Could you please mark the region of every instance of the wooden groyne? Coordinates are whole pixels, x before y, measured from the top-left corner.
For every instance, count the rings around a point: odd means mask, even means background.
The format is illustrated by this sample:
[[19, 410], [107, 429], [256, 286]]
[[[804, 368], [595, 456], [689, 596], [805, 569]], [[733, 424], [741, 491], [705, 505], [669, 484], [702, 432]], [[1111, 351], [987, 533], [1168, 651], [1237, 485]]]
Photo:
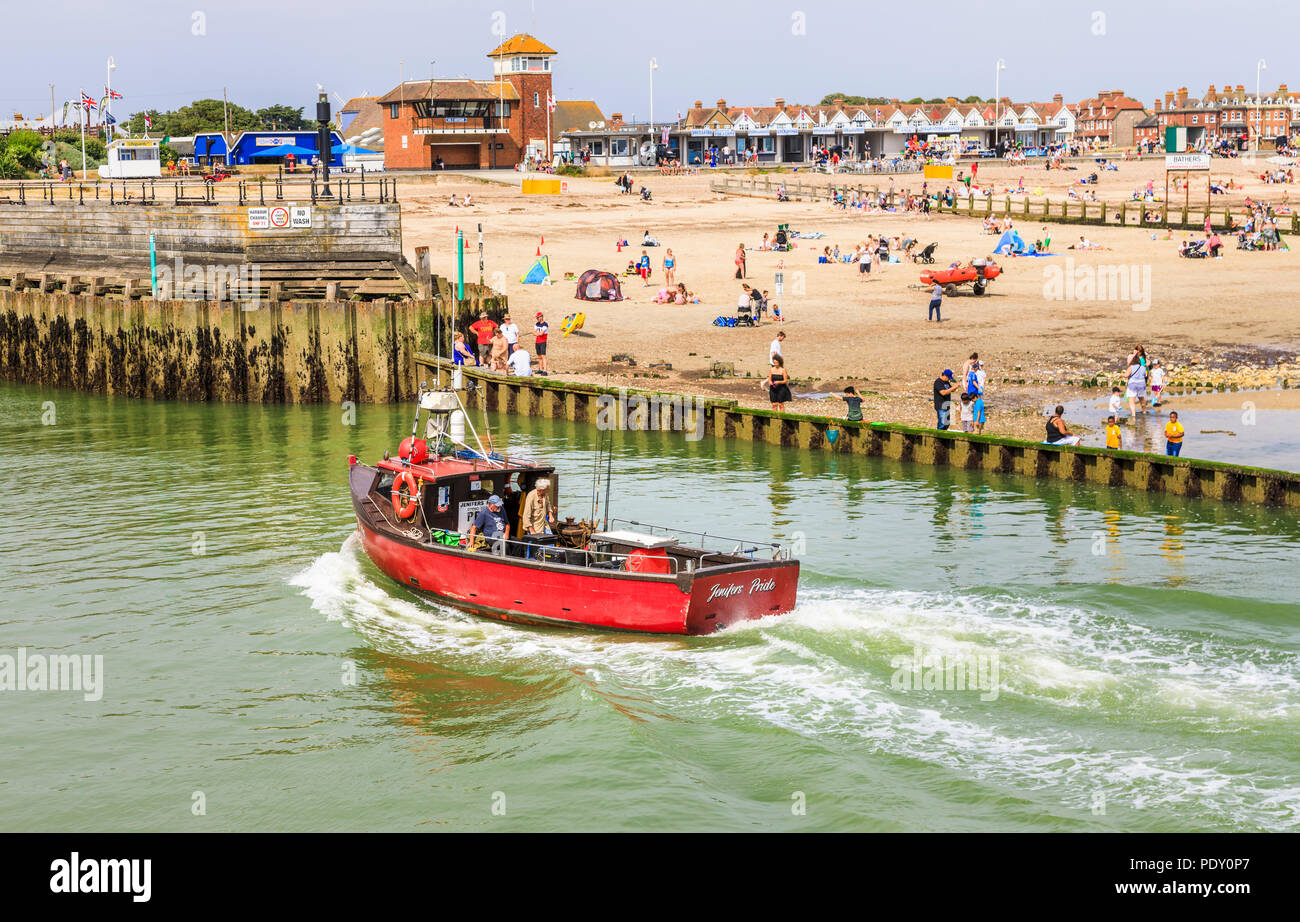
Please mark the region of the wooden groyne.
[[[1244, 209], [1216, 208], [1197, 203], [1122, 201], [1118, 203], [1069, 199], [1053, 201], [1045, 197], [1027, 195], [1015, 201], [1010, 195], [978, 195], [968, 193], [956, 197], [951, 205], [933, 205], [932, 213], [984, 219], [988, 217], [1019, 219], [1023, 221], [1098, 226], [1125, 226], [1155, 228], [1203, 229], [1207, 216], [1213, 226], [1221, 228], [1243, 225], [1251, 217]], [[775, 199], [779, 187], [783, 186], [792, 200], [831, 201], [835, 192], [873, 195], [886, 209], [902, 210], [904, 192], [863, 182], [860, 175], [846, 173], [829, 175], [826, 182], [768, 176], [743, 178], [725, 176], [710, 180], [710, 192]], [[1300, 233], [1300, 214], [1277, 216], [1278, 230]]]
[[[1209, 498], [1229, 502], [1300, 508], [1300, 474], [1192, 459], [1079, 446], [1055, 446], [1009, 438], [840, 419], [745, 408], [730, 400], [688, 397], [644, 390], [608, 388], [535, 377], [515, 379], [468, 366], [462, 373], [475, 386], [468, 391], [470, 403], [496, 411], [598, 424], [599, 414], [620, 397], [645, 399], [649, 429], [671, 429], [682, 407], [699, 408], [703, 418], [699, 431], [704, 439], [741, 439], [799, 449], [881, 457], [935, 466], [1108, 486], [1194, 498]], [[413, 360], [422, 379], [449, 381], [450, 362], [421, 352]], [[695, 420], [687, 418], [685, 428], [694, 428]]]

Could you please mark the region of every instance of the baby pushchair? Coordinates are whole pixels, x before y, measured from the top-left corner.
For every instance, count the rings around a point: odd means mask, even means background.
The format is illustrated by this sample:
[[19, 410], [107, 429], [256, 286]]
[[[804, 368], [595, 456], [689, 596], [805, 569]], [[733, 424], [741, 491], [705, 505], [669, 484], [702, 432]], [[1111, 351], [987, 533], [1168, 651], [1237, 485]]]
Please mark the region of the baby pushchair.
[[1207, 253], [1205, 249], [1205, 241], [1190, 241], [1184, 249], [1180, 253], [1181, 257], [1197, 259], [1202, 258], [1207, 258]]
[[785, 251], [789, 250], [788, 232], [787, 231], [788, 225], [783, 224], [778, 226], [778, 229], [773, 239], [773, 250]]
[[926, 264], [933, 264], [935, 260], [933, 255], [938, 246], [937, 242], [933, 242], [922, 249], [922, 251], [916, 256], [916, 261]]

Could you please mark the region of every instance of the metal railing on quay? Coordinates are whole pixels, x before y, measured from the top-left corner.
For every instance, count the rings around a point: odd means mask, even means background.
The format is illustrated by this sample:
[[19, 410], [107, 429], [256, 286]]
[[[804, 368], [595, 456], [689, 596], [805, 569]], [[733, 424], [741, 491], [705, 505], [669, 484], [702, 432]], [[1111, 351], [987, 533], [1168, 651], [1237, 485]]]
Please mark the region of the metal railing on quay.
[[316, 202], [394, 203], [398, 201], [396, 179], [390, 177], [368, 178], [362, 173], [356, 176], [331, 174], [328, 195], [324, 181], [315, 178], [287, 179], [281, 175], [233, 179], [159, 177], [152, 178], [57, 181], [53, 180], [0, 180], [0, 204], [69, 204], [82, 206], [95, 203], [113, 206], [185, 206], [231, 204], [239, 206], [259, 206], [288, 199]]

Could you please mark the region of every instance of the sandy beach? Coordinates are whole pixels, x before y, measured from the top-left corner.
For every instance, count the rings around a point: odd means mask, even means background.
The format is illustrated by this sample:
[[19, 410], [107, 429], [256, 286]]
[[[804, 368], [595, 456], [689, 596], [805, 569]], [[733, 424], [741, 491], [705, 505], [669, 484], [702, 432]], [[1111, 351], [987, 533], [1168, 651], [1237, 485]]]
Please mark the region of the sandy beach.
[[[765, 406], [768, 345], [778, 325], [767, 321], [757, 329], [713, 327], [714, 317], [733, 314], [740, 286], [732, 259], [738, 244], [746, 245], [749, 283], [774, 292], [774, 273], [784, 271], [785, 356], [796, 394], [838, 391], [851, 382], [864, 394], [866, 418], [932, 425], [930, 382], [945, 368], [959, 369], [970, 352], [978, 351], [989, 372], [990, 432], [1038, 435], [1043, 405], [1098, 393], [1079, 386], [1086, 379], [1116, 380], [1128, 350], [1139, 342], [1168, 369], [1168, 381], [1262, 387], [1300, 380], [1300, 334], [1285, 287], [1295, 274], [1295, 253], [1239, 251], [1230, 237], [1222, 260], [1185, 260], [1175, 253], [1183, 231], [1048, 224], [1053, 257], [997, 259], [1004, 271], [983, 298], [964, 293], [944, 299], [942, 324], [926, 322], [929, 291], [919, 285], [919, 264], [887, 265], [863, 282], [855, 265], [817, 263], [824, 245], [848, 250], [872, 233], [937, 242], [936, 268], [990, 254], [998, 240], [969, 217], [847, 213], [824, 202], [789, 202], [709, 192], [709, 175], [633, 177], [653, 191], [652, 203], [619, 194], [612, 177], [572, 178], [563, 197], [524, 197], [515, 177], [446, 175], [403, 182], [405, 246], [431, 245], [437, 272], [454, 277], [454, 229], [467, 229], [466, 272], [477, 281], [476, 228], [483, 224], [486, 282], [505, 288], [516, 323], [528, 331], [538, 310], [551, 322], [551, 373], [568, 379], [732, 397], [750, 405]], [[1023, 184], [1058, 203], [1090, 168], [1065, 171], [982, 162], [978, 179], [998, 192]], [[1242, 187], [1214, 198], [1215, 208], [1241, 204], [1247, 195], [1281, 206], [1294, 187], [1258, 181], [1266, 163], [1215, 159], [1212, 177]], [[1094, 187], [1099, 199], [1117, 203], [1150, 181], [1163, 193], [1162, 161], [1118, 162]], [[621, 274], [625, 302], [581, 303], [564, 275], [592, 268]], [[1087, 290], [1060, 281], [1117, 269], [1134, 282], [1123, 299], [1089, 299]], [[663, 283], [662, 260], [668, 247], [677, 259], [677, 276], [703, 303], [683, 306], [651, 302]], [[781, 223], [798, 232], [825, 234], [786, 253], [757, 251], [758, 244]], [[663, 246], [647, 249], [654, 269], [649, 286], [621, 272], [641, 254], [640, 240], [647, 229]], [[786, 173], [783, 180], [888, 187], [891, 178]], [[539, 248], [549, 257], [553, 286], [520, 284]], [[558, 336], [559, 320], [578, 309], [588, 315], [582, 335]], [[795, 400], [789, 410], [842, 413], [840, 401]], [[892, 177], [895, 189], [919, 192], [922, 179], [916, 175]], [[1045, 235], [1041, 219], [1017, 226], [1029, 243]], [[734, 363], [736, 377], [710, 378], [714, 362]], [[447, 200], [472, 193], [474, 208], [450, 207]], [[1083, 234], [1101, 249], [1067, 250]], [[610, 363], [617, 352], [634, 355], [636, 367]], [[1193, 198], [1205, 196], [1204, 177], [1193, 180]], [[1290, 218], [1278, 221], [1285, 237]]]

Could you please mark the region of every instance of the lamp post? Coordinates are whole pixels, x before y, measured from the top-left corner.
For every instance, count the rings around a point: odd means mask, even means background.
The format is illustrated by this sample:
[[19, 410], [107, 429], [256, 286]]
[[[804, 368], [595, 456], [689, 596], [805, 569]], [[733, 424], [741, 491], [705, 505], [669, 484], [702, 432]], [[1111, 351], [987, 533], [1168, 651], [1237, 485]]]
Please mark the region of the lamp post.
[[650, 92], [649, 101], [650, 108], [649, 110], [650, 140], [656, 163], [657, 161], [657, 146], [653, 110], [653, 75], [659, 66], [656, 58], [649, 59], [649, 84]]
[[321, 87], [318, 91], [317, 113], [318, 129], [318, 151], [321, 164], [321, 175], [323, 182], [321, 196], [327, 198], [332, 197], [329, 182], [329, 170], [332, 153], [332, 134], [330, 126], [331, 112], [327, 93]]
[[1006, 69], [1005, 61], [999, 58], [996, 62], [995, 71], [995, 112], [994, 135], [994, 144], [995, 152], [997, 147], [1000, 113], [1000, 72]]
[[1255, 148], [1255, 152], [1258, 153], [1259, 147], [1259, 138], [1262, 131], [1261, 84], [1261, 72], [1267, 68], [1266, 61], [1262, 58], [1257, 61], [1256, 104]]

